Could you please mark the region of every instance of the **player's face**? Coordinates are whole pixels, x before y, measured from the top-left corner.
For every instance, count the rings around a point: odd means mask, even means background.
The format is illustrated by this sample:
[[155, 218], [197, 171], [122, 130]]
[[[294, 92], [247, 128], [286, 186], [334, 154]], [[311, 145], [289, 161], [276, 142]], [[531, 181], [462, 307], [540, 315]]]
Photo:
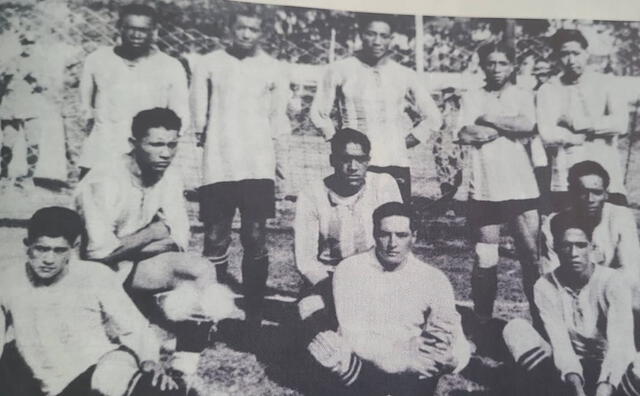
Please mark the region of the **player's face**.
[[539, 61], [535, 63], [532, 74], [533, 74], [540, 85], [550, 79], [551, 73], [551, 67], [549, 63], [545, 61]]
[[588, 58], [588, 53], [581, 45], [581, 44], [575, 41], [571, 41], [563, 44], [560, 48], [558, 54], [559, 60], [565, 74], [571, 77], [577, 77], [583, 74]]
[[262, 29], [261, 26], [262, 22], [259, 18], [248, 16], [238, 15], [232, 27], [231, 28], [233, 36], [233, 43], [235, 47], [248, 51], [254, 50], [257, 46], [262, 33]]
[[336, 177], [339, 182], [353, 189], [360, 189], [365, 183], [366, 174], [370, 157], [363, 149], [361, 145], [353, 142], [349, 142], [345, 146], [343, 150], [337, 153], [332, 154], [331, 161], [334, 168]]
[[481, 66], [486, 76], [486, 80], [489, 85], [501, 87], [506, 83], [513, 73], [513, 66], [507, 57], [507, 55], [502, 52], [493, 52], [487, 56]]
[[379, 59], [385, 56], [388, 52], [392, 36], [391, 27], [386, 22], [380, 21], [372, 21], [369, 25], [362, 30], [361, 35], [363, 53], [375, 59]]
[[153, 31], [155, 26], [152, 18], [144, 15], [127, 15], [122, 20], [120, 24], [120, 30], [122, 45], [127, 48], [139, 51], [147, 50], [151, 46], [153, 38]]
[[38, 280], [43, 282], [52, 281], [60, 276], [68, 264], [72, 251], [72, 245], [63, 237], [52, 237], [42, 236], [33, 241], [24, 241], [27, 247], [28, 265], [34, 277]]
[[580, 209], [590, 217], [600, 217], [602, 212], [603, 206], [607, 199], [608, 195], [601, 177], [597, 175], [586, 175], [579, 178], [576, 188], [575, 194], [575, 198]]
[[391, 271], [404, 262], [411, 251], [414, 240], [414, 235], [410, 226], [410, 219], [404, 216], [390, 216], [381, 219], [379, 224], [374, 233], [377, 257], [384, 268]]
[[590, 271], [592, 264], [589, 258], [591, 245], [589, 240], [583, 230], [575, 228], [569, 228], [564, 233], [560, 241], [556, 243], [555, 247], [560, 263], [561, 268], [569, 274], [576, 275], [581, 275]]
[[163, 173], [171, 163], [176, 153], [178, 145], [178, 131], [167, 129], [163, 127], [155, 127], [148, 130], [146, 135], [141, 139], [132, 141], [135, 147], [134, 151], [138, 162], [142, 170], [148, 170], [158, 173]]

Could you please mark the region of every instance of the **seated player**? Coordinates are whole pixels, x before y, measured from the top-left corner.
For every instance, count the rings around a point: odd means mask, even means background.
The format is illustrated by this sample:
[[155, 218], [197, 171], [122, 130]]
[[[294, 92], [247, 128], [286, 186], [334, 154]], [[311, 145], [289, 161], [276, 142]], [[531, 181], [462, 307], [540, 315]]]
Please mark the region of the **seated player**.
[[[529, 389], [536, 395], [547, 394], [551, 392], [535, 392], [536, 386], [550, 387], [552, 380], [556, 382], [554, 391], [561, 395], [611, 395], [618, 386], [624, 373], [635, 354], [630, 290], [623, 276], [617, 271], [595, 263], [589, 256], [592, 248], [591, 229], [588, 220], [563, 212], [553, 217], [550, 224], [554, 247], [558, 255], [559, 267], [539, 279], [535, 286], [535, 300], [549, 340], [550, 346], [523, 320], [517, 319], [506, 326], [504, 330], [505, 340], [515, 359], [529, 374], [530, 382], [520, 388]], [[553, 365], [549, 360], [549, 348], [553, 359]]]
[[435, 390], [439, 377], [443, 374], [464, 368], [469, 360], [469, 345], [463, 335], [459, 316], [455, 308], [453, 289], [449, 281], [441, 271], [417, 259], [411, 252], [415, 236], [408, 207], [398, 202], [388, 202], [377, 208], [373, 214], [375, 249], [346, 258], [337, 267], [332, 281], [328, 279], [318, 285], [319, 294], [311, 294], [300, 301], [299, 308], [305, 334], [305, 344], [309, 341], [307, 348], [320, 367], [319, 394], [387, 395], [431, 395]]
[[131, 152], [123, 155], [108, 165], [91, 169], [78, 186], [76, 198], [78, 208], [85, 222], [87, 238], [83, 254], [85, 259], [99, 261], [116, 270], [126, 289], [143, 311], [149, 308], [149, 300], [155, 293], [174, 290], [175, 294], [167, 293], [163, 311], [169, 320], [189, 320], [193, 315], [203, 315], [211, 319], [224, 317], [232, 307], [232, 296], [226, 287], [217, 284], [214, 270], [204, 258], [186, 252], [189, 239], [189, 224], [181, 180], [177, 171], [171, 164], [176, 152], [181, 121], [172, 110], [164, 108], [154, 108], [142, 111], [135, 116], [132, 123]]
[[[90, 394], [114, 396], [135, 395], [183, 395], [175, 381], [163, 371], [158, 362], [160, 345], [154, 333], [147, 322], [124, 292], [113, 272], [101, 264], [81, 261], [73, 258], [82, 231], [82, 221], [78, 214], [68, 208], [48, 207], [37, 211], [29, 221], [27, 235], [25, 239], [26, 255], [6, 265], [0, 277], [0, 357], [7, 338], [7, 329], [12, 328], [17, 351], [28, 367], [39, 386], [41, 395], [73, 396]], [[6, 395], [7, 389], [0, 389], [0, 394]]]
[[514, 69], [515, 54], [512, 48], [502, 44], [488, 43], [478, 49], [480, 64], [486, 76], [486, 85], [482, 88], [467, 91], [462, 98], [460, 113], [461, 129], [458, 134], [461, 143], [469, 145], [470, 164], [468, 218], [475, 242], [475, 261], [472, 272], [471, 289], [475, 312], [480, 325], [488, 324], [492, 316], [497, 290], [497, 272], [501, 226], [506, 223], [511, 227], [517, 254], [522, 268], [523, 288], [534, 317], [533, 286], [538, 276], [538, 261], [537, 246], [539, 222], [538, 205], [539, 191], [531, 160], [525, 147], [534, 136], [535, 109], [532, 93], [516, 86], [511, 81]]
[[371, 215], [375, 208], [386, 202], [402, 200], [397, 183], [390, 175], [367, 172], [371, 145], [367, 136], [353, 129], [343, 129], [336, 133], [331, 140], [331, 151], [330, 162], [334, 170], [333, 174], [312, 184], [300, 192], [297, 202], [295, 224], [295, 253], [297, 266], [306, 281], [313, 285], [328, 277], [338, 263], [344, 258], [371, 249], [374, 245]]
[[[639, 272], [640, 244], [634, 215], [629, 208], [608, 202], [609, 175], [602, 165], [594, 161], [584, 161], [576, 164], [570, 168], [568, 179], [568, 190], [571, 196], [571, 207], [565, 210], [577, 217], [585, 219], [586, 223], [592, 230], [592, 244], [595, 250], [593, 256], [597, 263], [609, 267], [622, 269], [627, 280], [638, 282]], [[549, 224], [554, 215], [551, 215], [542, 226], [542, 235], [543, 245], [541, 258], [543, 272], [553, 271], [559, 265], [557, 255], [553, 248], [553, 241], [550, 231]]]

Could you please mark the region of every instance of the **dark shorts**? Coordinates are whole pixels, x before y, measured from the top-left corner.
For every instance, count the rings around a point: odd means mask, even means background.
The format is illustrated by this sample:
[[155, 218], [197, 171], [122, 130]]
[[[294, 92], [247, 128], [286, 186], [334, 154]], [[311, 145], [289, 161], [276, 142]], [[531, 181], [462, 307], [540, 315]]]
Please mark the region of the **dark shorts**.
[[250, 179], [246, 180], [214, 183], [200, 187], [198, 191], [200, 212], [200, 221], [210, 223], [234, 217], [237, 208], [243, 217], [255, 220], [263, 220], [275, 217], [275, 184], [273, 180], [267, 179]]
[[467, 220], [470, 225], [475, 227], [479, 227], [487, 225], [494, 225], [507, 223], [522, 213], [532, 210], [537, 210], [539, 202], [537, 198], [532, 199], [499, 201], [482, 201], [470, 200], [467, 204]]
[[92, 365], [86, 370], [69, 383], [62, 392], [57, 395], [60, 396], [80, 396], [89, 395], [91, 390], [91, 386], [92, 376], [95, 370], [96, 365]]
[[381, 166], [369, 166], [367, 170], [371, 172], [378, 173], [386, 173], [390, 175], [395, 179], [398, 184], [399, 189], [404, 203], [411, 203], [411, 176], [409, 167], [391, 166], [379, 167]]

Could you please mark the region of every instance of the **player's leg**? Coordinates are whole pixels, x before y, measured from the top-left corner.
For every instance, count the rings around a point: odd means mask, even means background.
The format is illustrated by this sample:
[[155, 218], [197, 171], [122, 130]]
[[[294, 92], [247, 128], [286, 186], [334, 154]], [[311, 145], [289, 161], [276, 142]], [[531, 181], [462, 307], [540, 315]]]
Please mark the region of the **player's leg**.
[[41, 131], [40, 128], [42, 124], [36, 119], [28, 119], [30, 120], [25, 120], [23, 130], [25, 134], [26, 146], [26, 154], [27, 170], [25, 175], [17, 180], [20, 182], [32, 182], [39, 157], [39, 147]]
[[[101, 357], [96, 365], [90, 380], [90, 386], [92, 394], [103, 396], [145, 396], [149, 395], [166, 396], [171, 396], [186, 395], [186, 390], [183, 382], [178, 381], [178, 389], [167, 390], [163, 391], [156, 386], [152, 384], [153, 376], [151, 373], [141, 373], [137, 358], [130, 352], [124, 349], [119, 349], [108, 353]], [[87, 394], [88, 392], [83, 393], [73, 393], [73, 395], [82, 394]]]
[[508, 350], [513, 359], [513, 373], [511, 383], [513, 394], [520, 394], [528, 396], [547, 395], [561, 395], [564, 388], [552, 359], [551, 347], [531, 325], [527, 320], [518, 318], [511, 321], [504, 327], [502, 334]]
[[203, 223], [204, 229], [204, 243], [203, 254], [215, 268], [219, 283], [228, 283], [229, 277], [228, 273], [229, 259], [229, 247], [231, 243], [231, 228], [237, 205], [237, 182], [223, 182], [202, 186], [198, 192], [199, 196], [200, 218]]
[[243, 288], [245, 303], [246, 323], [250, 329], [259, 329], [262, 318], [264, 298], [266, 293], [266, 285], [268, 274], [269, 259], [266, 244], [266, 219], [275, 217], [275, 184], [273, 180], [263, 179], [256, 180], [242, 180], [241, 185], [240, 205], [241, 219], [241, 226], [240, 237], [243, 248], [242, 270]]
[[0, 178], [10, 178], [10, 165], [14, 156], [13, 150], [17, 140], [18, 140], [18, 120], [2, 120], [2, 132], [1, 141], [2, 145], [0, 149]]
[[511, 224], [516, 250], [521, 265], [523, 280], [523, 290], [529, 304], [532, 317], [536, 328], [540, 328], [540, 321], [537, 309], [533, 299], [533, 287], [539, 276], [540, 272], [538, 265], [538, 250], [539, 220], [539, 215], [537, 209], [528, 210], [516, 216]]
[[243, 217], [241, 227], [241, 240], [243, 248], [242, 271], [242, 279], [246, 319], [248, 326], [255, 329], [260, 326], [262, 319], [262, 314], [268, 274], [269, 259], [266, 244], [266, 219], [247, 219]]
[[492, 318], [493, 308], [497, 293], [497, 266], [499, 259], [500, 224], [486, 224], [476, 226], [474, 231], [475, 235], [475, 258], [471, 281], [471, 292], [474, 305], [474, 310], [479, 322], [482, 324], [487, 323]]
[[159, 292], [174, 289], [185, 283], [192, 284], [199, 289], [203, 289], [216, 282], [215, 272], [211, 268], [209, 262], [204, 258], [195, 254], [180, 252], [166, 252], [139, 262], [134, 267], [130, 276], [130, 285], [133, 289], [137, 290], [153, 292]]

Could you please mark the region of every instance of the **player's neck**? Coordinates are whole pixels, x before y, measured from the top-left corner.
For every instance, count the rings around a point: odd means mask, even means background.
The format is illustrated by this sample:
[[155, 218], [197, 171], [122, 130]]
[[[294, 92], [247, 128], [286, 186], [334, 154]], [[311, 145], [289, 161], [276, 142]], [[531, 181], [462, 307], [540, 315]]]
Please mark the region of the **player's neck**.
[[145, 57], [151, 54], [151, 47], [146, 48], [142, 49], [136, 49], [120, 45], [114, 48], [114, 52], [119, 56], [124, 59], [128, 61], [135, 61]]
[[373, 56], [374, 55], [367, 54], [361, 51], [361, 52], [357, 53], [356, 56], [360, 61], [368, 66], [373, 67], [378, 67], [384, 65], [388, 60], [389, 59], [388, 54], [383, 55], [383, 56], [378, 58]]
[[243, 58], [253, 57], [257, 55], [260, 48], [257, 46], [250, 49], [246, 49], [233, 45], [226, 49], [226, 52], [230, 55], [240, 60], [245, 59]]
[[325, 179], [325, 185], [336, 194], [342, 197], [350, 197], [355, 195], [361, 191], [364, 187], [364, 184], [360, 186], [356, 187], [344, 184], [339, 181], [337, 177], [333, 174]]

